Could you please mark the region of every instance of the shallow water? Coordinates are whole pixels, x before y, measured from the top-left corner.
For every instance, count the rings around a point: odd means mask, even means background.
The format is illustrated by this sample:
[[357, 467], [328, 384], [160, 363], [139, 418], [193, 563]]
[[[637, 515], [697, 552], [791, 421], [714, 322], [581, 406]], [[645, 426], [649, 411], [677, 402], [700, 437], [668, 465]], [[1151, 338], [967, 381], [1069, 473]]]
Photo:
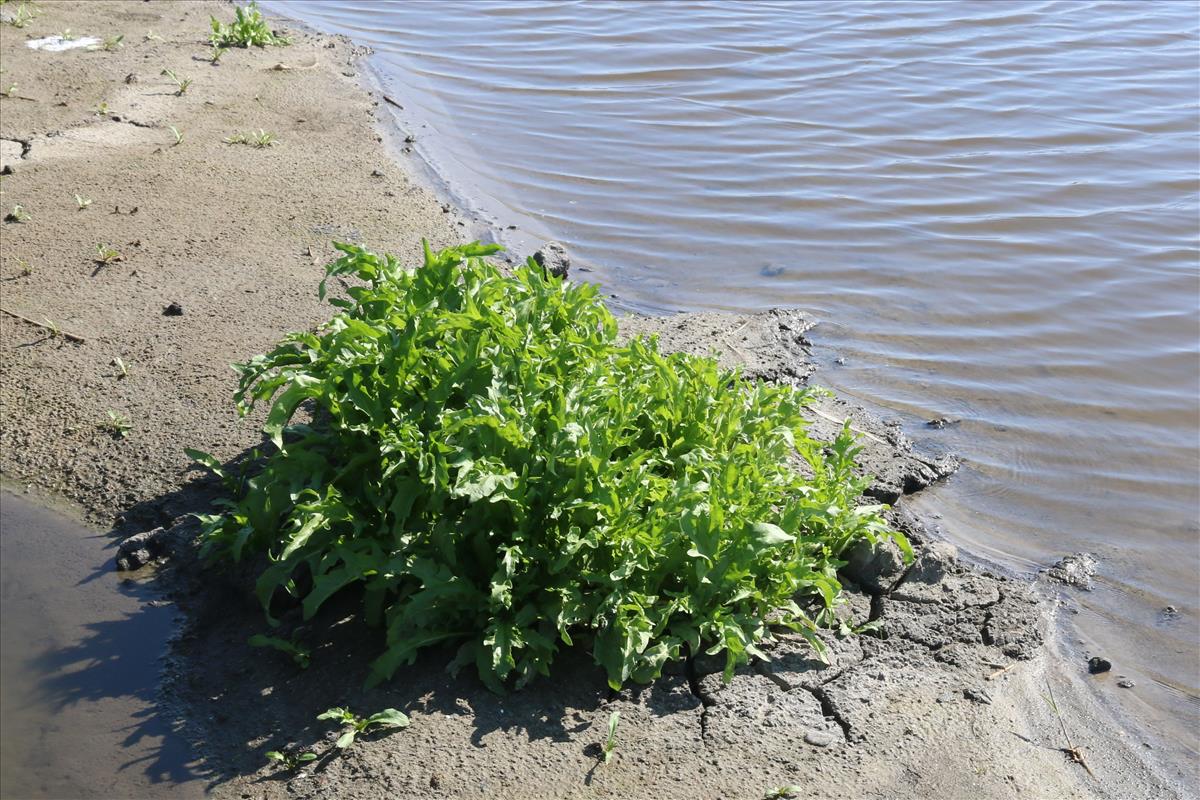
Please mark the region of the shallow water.
[[[1103, 559], [1098, 589], [1079, 598], [1082, 639], [1139, 684], [1130, 691], [1101, 687], [1196, 756], [1199, 725], [1200, 450], [1200, 278], [1197, 268], [1200, 9], [1192, 2], [782, 3], [347, 2], [343, 0], [275, 0], [268, 7], [370, 45], [389, 93], [406, 106], [400, 120], [417, 135], [416, 147], [463, 200], [500, 226], [519, 224], [514, 243], [558, 237], [624, 307], [646, 310], [805, 308], [823, 321], [814, 334], [825, 363], [819, 381], [904, 420], [923, 443], [950, 447], [966, 457], [962, 471], [921, 506], [944, 515], [943, 532], [979, 557], [1028, 573], [1071, 551], [1093, 551]], [[922, 421], [945, 415], [962, 421], [942, 430], [921, 429]]]
[[111, 539], [63, 515], [6, 491], [0, 493], [0, 597], [4, 618], [0, 643], [0, 798], [186, 798], [203, 796], [188, 747], [155, 705], [163, 656], [175, 622], [171, 608], [155, 606], [153, 592], [141, 583], [122, 579], [113, 569]]

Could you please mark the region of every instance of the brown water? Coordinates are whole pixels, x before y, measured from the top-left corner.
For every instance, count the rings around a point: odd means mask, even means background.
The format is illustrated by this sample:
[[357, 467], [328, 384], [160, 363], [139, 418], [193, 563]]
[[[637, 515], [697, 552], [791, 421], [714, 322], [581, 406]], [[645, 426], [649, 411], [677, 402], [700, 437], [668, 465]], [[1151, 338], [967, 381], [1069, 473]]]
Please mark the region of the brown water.
[[[977, 556], [1028, 573], [1071, 551], [1094, 551], [1103, 561], [1098, 589], [1079, 598], [1081, 637], [1139, 684], [1131, 691], [1104, 686], [1132, 712], [1147, 717], [1194, 759], [1200, 727], [1200, 489], [1200, 355], [1198, 225], [1200, 9], [1195, 2], [674, 3], [374, 2], [347, 0], [274, 0], [267, 7], [370, 44], [388, 92], [406, 106], [400, 121], [418, 135], [416, 147], [464, 201], [497, 226], [520, 225], [508, 238], [521, 251], [538, 238], [560, 238], [625, 307], [647, 310], [805, 308], [819, 318], [820, 382], [906, 421], [925, 442], [950, 447], [966, 458], [962, 471], [921, 505], [943, 516], [944, 533]], [[919, 426], [940, 415], [962, 423], [936, 432]]]
[[175, 621], [171, 609], [154, 604], [154, 594], [142, 583], [121, 579], [113, 568], [111, 540], [68, 517], [6, 491], [0, 491], [0, 604], [4, 618], [0, 636], [0, 796], [6, 800], [33, 798], [190, 798], [204, 795], [189, 748], [156, 704], [163, 655]]

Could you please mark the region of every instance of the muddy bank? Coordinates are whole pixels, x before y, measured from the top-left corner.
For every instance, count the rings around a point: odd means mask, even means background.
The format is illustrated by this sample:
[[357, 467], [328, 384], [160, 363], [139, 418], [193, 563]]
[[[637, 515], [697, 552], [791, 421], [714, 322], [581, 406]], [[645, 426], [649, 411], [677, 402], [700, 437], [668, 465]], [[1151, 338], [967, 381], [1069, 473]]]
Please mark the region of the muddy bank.
[[[919, 452], [902, 433], [835, 399], [814, 408], [813, 429], [828, 436], [848, 415], [862, 434], [874, 498], [898, 505], [891, 518], [918, 544], [919, 559], [907, 570], [892, 553], [858, 553], [847, 570], [846, 624], [877, 623], [869, 634], [828, 638], [834, 663], [822, 666], [805, 643], [785, 638], [769, 650], [773, 660], [742, 669], [727, 687], [705, 659], [678, 666], [656, 684], [613, 694], [585, 655], [565, 654], [556, 677], [501, 699], [466, 675], [453, 679], [442, 670], [451, 653], [430, 652], [383, 689], [362, 688], [377, 636], [334, 607], [306, 625], [289, 616], [282, 631], [314, 646], [308, 670], [277, 653], [248, 647], [247, 637], [267, 629], [249, 588], [250, 572], [203, 570], [195, 558], [193, 513], [205, 510], [218, 489], [189, 469], [186, 445], [244, 464], [260, 441], [257, 419], [237, 420], [230, 401], [235, 377], [226, 365], [268, 349], [287, 331], [309, 327], [328, 316], [313, 294], [334, 237], [411, 258], [424, 235], [437, 247], [460, 241], [467, 226], [392, 156], [377, 102], [358, 85], [358, 52], [347, 41], [291, 30], [292, 48], [228, 52], [216, 67], [204, 60], [207, 14], [231, 15], [224, 3], [51, 3], [27, 29], [0, 27], [5, 66], [28, 100], [4, 98], [0, 137], [21, 146], [3, 185], [5, 206], [20, 203], [31, 219], [3, 224], [3, 308], [79, 336], [80, 343], [7, 315], [0, 322], [0, 395], [4, 416], [0, 469], [6, 477], [70, 496], [123, 537], [163, 526], [160, 586], [186, 615], [158, 706], [204, 759], [196, 770], [219, 797], [758, 797], [787, 784], [817, 796], [1174, 796], [1182, 793], [1138, 752], [1143, 745], [1091, 700], [1084, 668], [1055, 659], [1051, 604], [1031, 585], [966, 567], [905, 510], [905, 498], [954, 469], [950, 455]], [[625, 334], [656, 332], [667, 349], [711, 352], [763, 379], [805, 381], [812, 372], [802, 313], [780, 311], [750, 317], [718, 315], [623, 319]], [[340, 758], [332, 753], [333, 729], [314, 718], [331, 705], [367, 711], [393, 706], [411, 715], [412, 726], [391, 736], [367, 736]], [[64, 30], [127, 37], [118, 51], [44, 53], [24, 48], [23, 39]], [[267, 767], [266, 750], [312, 750], [322, 757], [301, 776]], [[1043, 698], [1046, 680], [1093, 775], [1066, 758], [1060, 723]], [[274, 131], [281, 143], [261, 150], [222, 142], [236, 130]], [[610, 712], [620, 711], [619, 745], [610, 765], [597, 762]], [[187, 93], [176, 97], [159, 73], [167, 67], [195, 78]], [[91, 257], [98, 242], [118, 249], [123, 260], [99, 266]], [[110, 410], [129, 422], [124, 435], [111, 425]], [[94, 200], [80, 211], [74, 193]], [[177, 146], [169, 125], [185, 133]]]
[[[208, 61], [209, 14], [231, 19], [233, 6], [218, 2], [89, 2], [37, 4], [42, 13], [24, 28], [0, 25], [6, 84], [16, 84], [19, 97], [0, 97], [0, 140], [20, 143], [25, 156], [4, 162], [3, 206], [21, 205], [30, 218], [1, 224], [0, 286], [5, 310], [79, 337], [83, 342], [52, 336], [49, 330], [1, 313], [0, 400], [9, 423], [0, 434], [3, 474], [14, 480], [35, 483], [76, 501], [103, 525], [135, 505], [167, 493], [184, 479], [189, 462], [180, 445], [186, 440], [205, 442], [224, 460], [242, 451], [254, 439], [256, 424], [239, 421], [228, 401], [236, 379], [228, 365], [272, 346], [282, 332], [313, 326], [327, 314], [313, 292], [337, 238], [396, 253], [418, 253], [422, 236], [441, 247], [462, 240], [463, 223], [389, 156], [389, 129], [376, 123], [377, 101], [359, 88], [358, 49], [343, 39], [294, 32], [291, 47], [227, 51], [215, 66]], [[48, 52], [27, 48], [25, 41], [69, 29], [79, 36], [125, 36], [118, 50]], [[261, 149], [223, 141], [236, 133], [261, 129], [276, 135], [279, 144]], [[105, 428], [111, 411], [128, 421], [128, 435], [116, 438]], [[194, 81], [181, 97], [163, 69]], [[117, 250], [120, 260], [97, 262], [97, 244]], [[81, 211], [73, 194], [92, 201]], [[184, 135], [177, 146], [171, 126]], [[174, 303], [181, 314], [164, 313]]]

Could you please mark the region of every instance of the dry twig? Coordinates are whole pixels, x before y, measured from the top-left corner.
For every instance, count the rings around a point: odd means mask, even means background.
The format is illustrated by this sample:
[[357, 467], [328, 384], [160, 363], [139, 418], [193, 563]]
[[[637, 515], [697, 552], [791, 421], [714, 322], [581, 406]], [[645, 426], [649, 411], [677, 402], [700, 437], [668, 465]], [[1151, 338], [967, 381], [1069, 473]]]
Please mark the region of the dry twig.
[[57, 329], [55, 326], [40, 322], [24, 316], [5, 308], [0, 307], [0, 312], [4, 313], [28, 323], [50, 331], [56, 335], [60, 335], [67, 340], [79, 343], [87, 343], [84, 337]]

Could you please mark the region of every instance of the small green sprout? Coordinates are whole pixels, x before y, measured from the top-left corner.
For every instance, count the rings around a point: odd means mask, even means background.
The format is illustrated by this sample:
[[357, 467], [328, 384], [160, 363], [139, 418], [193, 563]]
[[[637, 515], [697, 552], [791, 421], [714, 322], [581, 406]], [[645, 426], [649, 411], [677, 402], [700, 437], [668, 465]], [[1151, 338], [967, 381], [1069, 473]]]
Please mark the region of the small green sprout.
[[50, 333], [51, 338], [59, 338], [62, 334], [61, 329], [57, 323], [47, 317], [43, 317], [45, 321], [44, 326]]
[[128, 418], [122, 414], [112, 410], [107, 410], [108, 419], [98, 424], [99, 428], [116, 438], [124, 438], [132, 428]]
[[250, 637], [248, 642], [252, 647], [261, 648], [271, 648], [290, 656], [294, 662], [302, 669], [306, 669], [311, 664], [311, 653], [309, 649], [295, 642], [277, 637], [273, 637], [259, 634]]
[[791, 800], [799, 796], [802, 791], [802, 787], [794, 785], [787, 785], [774, 788], [770, 790], [764, 795], [763, 800]]
[[211, 51], [209, 55], [209, 60], [211, 64], [218, 65], [221, 58], [227, 50], [227, 48], [222, 46], [216, 46]]
[[74, 41], [78, 37], [72, 33], [71, 29], [67, 28], [58, 35], [62, 41]]
[[117, 377], [119, 379], [123, 379], [128, 377], [129, 371], [127, 366], [123, 359], [118, 356], [113, 358], [110, 363], [111, 365], [116, 367], [119, 371]]
[[609, 717], [607, 725], [607, 736], [602, 748], [602, 758], [604, 764], [608, 764], [618, 744], [617, 737], [617, 733], [620, 716], [619, 711], [613, 711]]
[[12, 98], [17, 88], [17, 84], [8, 84], [0, 93], [2, 96]]
[[181, 144], [184, 138], [184, 134], [178, 128], [173, 125], [170, 125], [169, 129], [174, 137], [174, 146]]
[[169, 78], [177, 87], [176, 96], [181, 96], [186, 92], [189, 86], [193, 83], [192, 79], [179, 77], [172, 69], [164, 69], [160, 74]]
[[267, 759], [280, 765], [281, 769], [288, 770], [294, 770], [305, 763], [314, 761], [319, 757], [313, 752], [306, 752], [296, 755], [289, 753], [277, 751], [270, 751], [265, 754]]
[[284, 46], [290, 44], [290, 40], [271, 31], [254, 1], [247, 6], [235, 8], [235, 20], [228, 24], [223, 24], [214, 17], [210, 17], [212, 32], [209, 40], [214, 46], [225, 47], [235, 46], [244, 48], [252, 45], [262, 47], [269, 45]]
[[86, 48], [89, 51], [99, 51], [112, 52], [123, 47], [123, 35], [116, 36], [105, 38], [102, 44], [91, 45]]
[[25, 210], [23, 206], [19, 204], [15, 204], [9, 213], [4, 216], [4, 221], [8, 222], [23, 223], [31, 220], [31, 215]]
[[103, 243], [98, 243], [95, 247], [96, 254], [94, 260], [101, 265], [107, 265], [124, 260], [120, 252], [108, 245]]
[[21, 269], [18, 277], [26, 277], [32, 275], [33, 271], [28, 262], [25, 261], [17, 257], [16, 262]]
[[144, 40], [149, 41], [165, 41], [162, 37], [154, 33], [153, 30], [148, 30], [146, 34], [144, 34]]
[[317, 716], [317, 720], [335, 720], [348, 729], [344, 731], [335, 743], [337, 748], [344, 749], [352, 745], [357, 735], [366, 732], [368, 728], [375, 726], [402, 728], [409, 725], [409, 718], [398, 710], [390, 708], [384, 710], [364, 719], [341, 707], [334, 707]]
[[110, 109], [108, 105], [105, 101], [101, 101], [98, 105], [95, 112], [94, 111], [94, 116], [100, 117], [104, 116], [108, 116], [110, 113]]
[[79, 210], [84, 210], [93, 203], [92, 199], [84, 197], [77, 193], [75, 193], [74, 198], [77, 204]]
[[23, 28], [31, 21], [39, 15], [40, 11], [35, 7], [33, 3], [21, 2], [18, 6], [12, 18], [8, 21], [11, 26], [18, 28]]
[[225, 138], [223, 141], [229, 144], [244, 144], [261, 149], [269, 147], [280, 143], [274, 133], [259, 129], [257, 132], [253, 131], [243, 133], [239, 132]]

